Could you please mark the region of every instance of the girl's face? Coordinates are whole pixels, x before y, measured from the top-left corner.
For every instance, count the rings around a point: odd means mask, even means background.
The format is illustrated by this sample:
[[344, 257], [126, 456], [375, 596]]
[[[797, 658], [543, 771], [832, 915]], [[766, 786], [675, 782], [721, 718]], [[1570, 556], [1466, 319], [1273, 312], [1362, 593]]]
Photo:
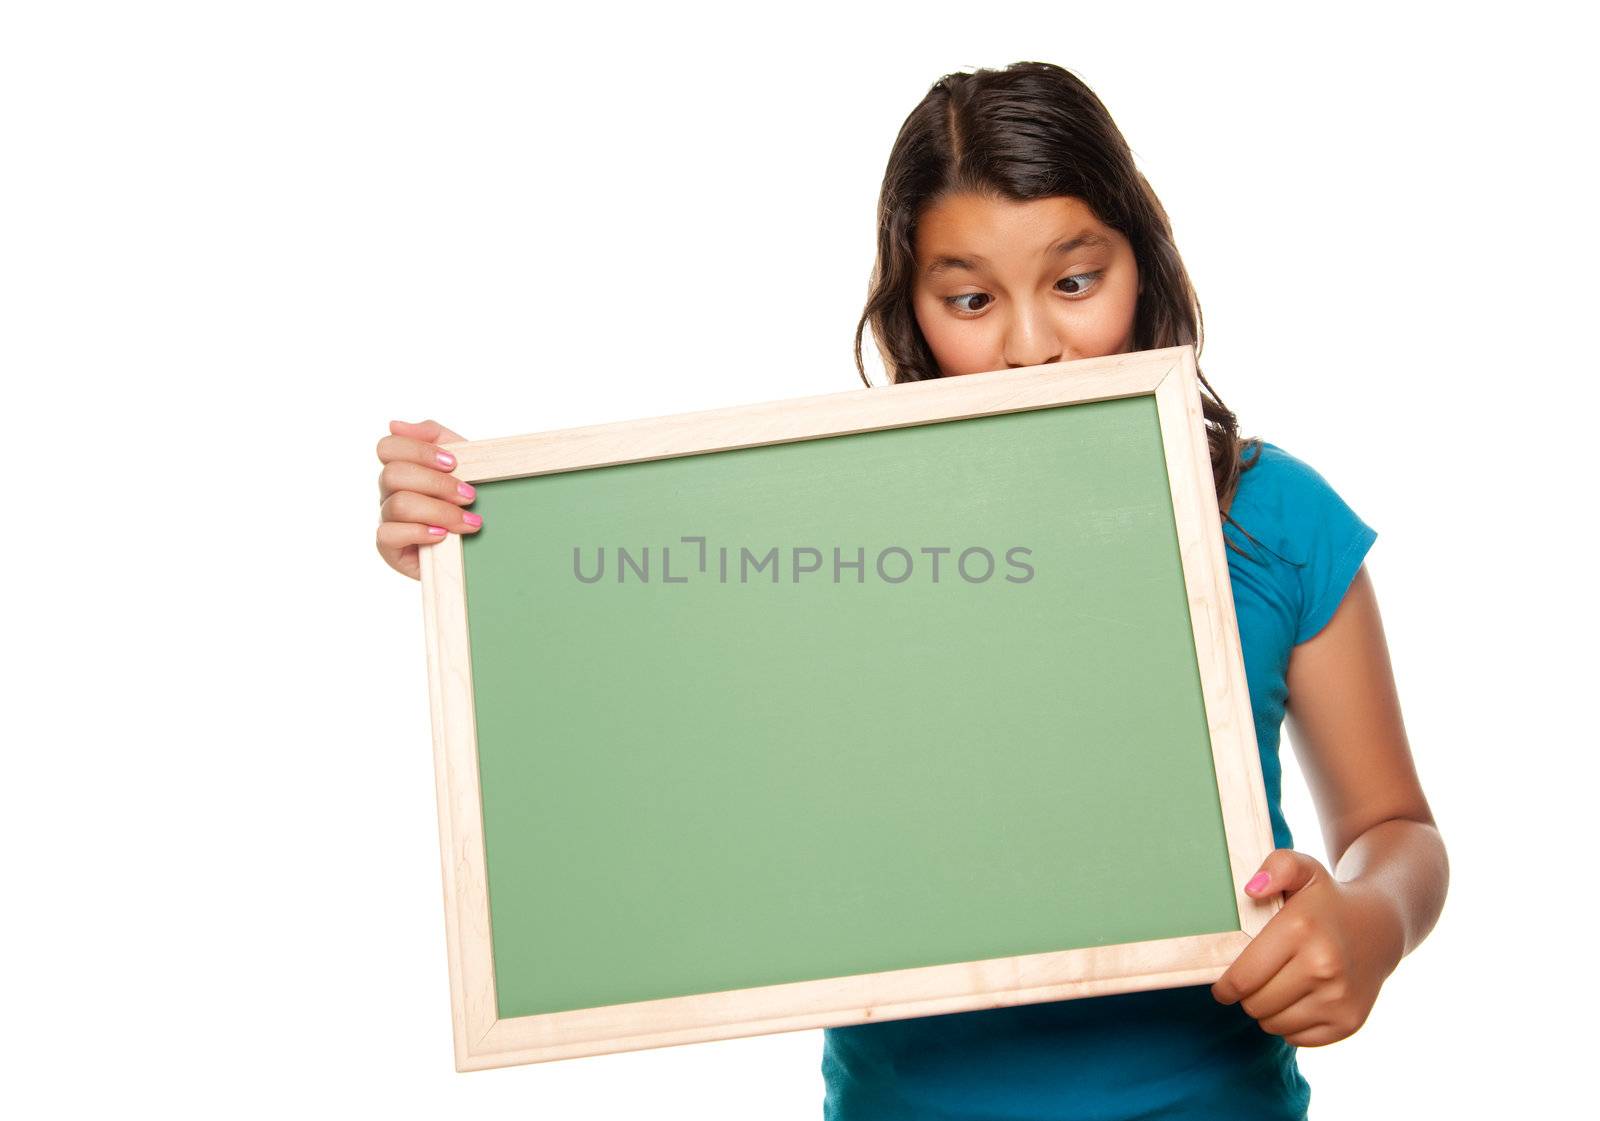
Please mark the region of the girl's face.
[[1122, 234], [1098, 221], [1089, 206], [1079, 199], [1059, 196], [1019, 203], [971, 194], [956, 194], [935, 202], [922, 215], [914, 238], [918, 275], [913, 295], [915, 316], [943, 376], [1016, 368], [1131, 351], [1139, 279], [1132, 247]]

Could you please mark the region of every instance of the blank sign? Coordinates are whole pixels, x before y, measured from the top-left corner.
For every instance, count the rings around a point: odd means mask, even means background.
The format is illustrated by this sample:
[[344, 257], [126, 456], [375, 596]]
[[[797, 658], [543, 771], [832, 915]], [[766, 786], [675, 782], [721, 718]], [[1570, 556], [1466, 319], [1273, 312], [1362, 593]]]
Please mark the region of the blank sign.
[[458, 1070], [1215, 980], [1277, 907], [1236, 888], [1272, 847], [1190, 347], [452, 445], [485, 528], [422, 550]]

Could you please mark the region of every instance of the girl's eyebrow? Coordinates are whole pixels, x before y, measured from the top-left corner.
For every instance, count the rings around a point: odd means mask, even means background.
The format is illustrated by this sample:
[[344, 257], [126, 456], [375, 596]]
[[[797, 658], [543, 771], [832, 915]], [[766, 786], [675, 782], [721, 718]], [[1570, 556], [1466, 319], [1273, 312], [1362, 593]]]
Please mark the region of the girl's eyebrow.
[[[989, 265], [988, 259], [977, 254], [966, 257], [942, 256], [935, 258], [924, 272], [925, 277], [932, 278], [942, 273], [955, 270], [975, 271], [977, 264]], [[1046, 255], [1061, 256], [1085, 247], [1098, 247], [1109, 248], [1112, 242], [1104, 236], [1090, 231], [1083, 231], [1067, 240], [1061, 240], [1048, 251]]]

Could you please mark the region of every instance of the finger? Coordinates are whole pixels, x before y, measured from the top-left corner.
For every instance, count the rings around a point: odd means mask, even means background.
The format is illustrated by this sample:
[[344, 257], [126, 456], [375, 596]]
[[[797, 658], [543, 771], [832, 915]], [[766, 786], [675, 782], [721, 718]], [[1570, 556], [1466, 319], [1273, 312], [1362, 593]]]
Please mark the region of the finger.
[[386, 563], [412, 579], [420, 579], [420, 562], [418, 551], [422, 544], [442, 540], [448, 533], [443, 528], [407, 523], [385, 522], [380, 524], [376, 536], [377, 549]]
[[404, 461], [420, 464], [438, 471], [449, 471], [454, 469], [457, 462], [455, 456], [432, 442], [405, 435], [390, 434], [381, 438], [375, 447], [381, 463]]
[[385, 464], [380, 473], [380, 503], [396, 491], [409, 490], [439, 498], [461, 505], [470, 504], [476, 497], [476, 488], [452, 475], [411, 461], [399, 460]]
[[386, 521], [379, 524], [377, 535], [377, 542], [380, 548], [396, 550], [407, 545], [419, 545], [436, 543], [448, 536], [448, 530], [444, 527], [436, 524]]
[[395, 556], [380, 549], [380, 553], [384, 553], [384, 560], [393, 568], [412, 579], [420, 581], [420, 558], [418, 554], [419, 546], [404, 546]]
[[1321, 864], [1307, 854], [1288, 849], [1277, 849], [1268, 855], [1257, 872], [1245, 885], [1244, 889], [1251, 898], [1261, 898], [1279, 893], [1291, 894], [1306, 887], [1323, 872]]
[[410, 490], [400, 490], [389, 495], [380, 506], [381, 522], [417, 523], [442, 527], [448, 531], [460, 533], [476, 532], [484, 524], [481, 516], [461, 508], [453, 502]]
[[1330, 1023], [1330, 1001], [1323, 994], [1315, 992], [1300, 999], [1274, 1015], [1258, 1020], [1259, 1027], [1272, 1034], [1285, 1036]]
[[1239, 956], [1212, 987], [1213, 996], [1222, 1004], [1231, 1004], [1259, 990], [1291, 960], [1308, 932], [1298, 913], [1285, 908], [1277, 913], [1244, 949]]
[[1247, 1014], [1258, 1021], [1281, 1013], [1318, 990], [1320, 982], [1307, 969], [1302, 955], [1297, 955], [1255, 991], [1242, 999], [1239, 1004]]
[[430, 419], [419, 422], [410, 422], [399, 420], [389, 421], [391, 432], [435, 443], [465, 442], [466, 438], [454, 432], [436, 421]]
[[1295, 1046], [1306, 1047], [1325, 1046], [1348, 1037], [1351, 1033], [1337, 1024], [1323, 1023], [1285, 1036], [1285, 1041]]

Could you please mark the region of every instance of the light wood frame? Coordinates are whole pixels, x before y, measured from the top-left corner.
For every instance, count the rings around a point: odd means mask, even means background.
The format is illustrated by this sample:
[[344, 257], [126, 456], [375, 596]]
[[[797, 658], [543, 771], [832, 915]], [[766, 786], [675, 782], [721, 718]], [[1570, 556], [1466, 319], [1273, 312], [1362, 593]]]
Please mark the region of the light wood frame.
[[1217, 979], [1281, 906], [1279, 898], [1252, 900], [1241, 886], [1274, 848], [1202, 414], [1193, 346], [1186, 346], [518, 436], [443, 445], [457, 457], [456, 478], [474, 483], [1133, 396], [1152, 395], [1156, 401], [1241, 930], [849, 976], [501, 1019], [497, 1011], [465, 597], [462, 538], [456, 533], [420, 550], [456, 1067], [464, 1071], [742, 1036], [853, 1024], [1130, 991], [1209, 983]]

